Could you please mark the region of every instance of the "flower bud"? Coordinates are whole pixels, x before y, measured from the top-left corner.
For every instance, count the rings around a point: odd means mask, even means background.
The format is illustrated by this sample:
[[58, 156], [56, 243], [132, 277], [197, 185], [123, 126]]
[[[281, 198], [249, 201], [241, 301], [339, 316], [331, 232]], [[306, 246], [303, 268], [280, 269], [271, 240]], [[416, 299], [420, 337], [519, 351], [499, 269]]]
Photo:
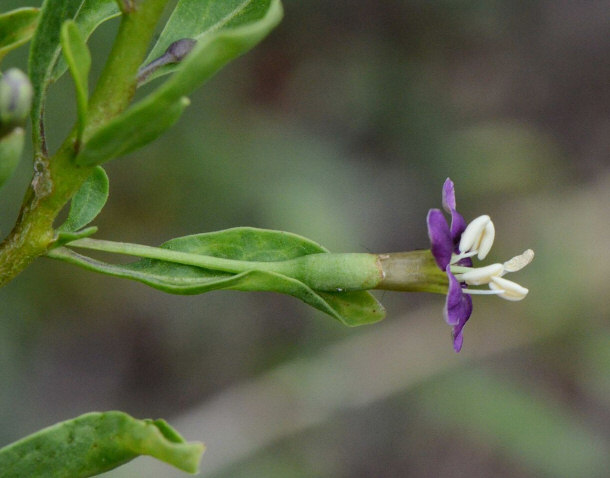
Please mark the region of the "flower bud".
[[29, 78], [22, 72], [16, 68], [12, 68], [4, 73], [0, 79], [0, 136], [4, 136], [17, 126], [21, 126], [27, 118], [31, 107], [33, 91]]
[[185, 38], [176, 41], [171, 44], [166, 50], [166, 54], [170, 56], [171, 61], [176, 62], [182, 61], [188, 54], [193, 49], [197, 42], [194, 40], [189, 38]]

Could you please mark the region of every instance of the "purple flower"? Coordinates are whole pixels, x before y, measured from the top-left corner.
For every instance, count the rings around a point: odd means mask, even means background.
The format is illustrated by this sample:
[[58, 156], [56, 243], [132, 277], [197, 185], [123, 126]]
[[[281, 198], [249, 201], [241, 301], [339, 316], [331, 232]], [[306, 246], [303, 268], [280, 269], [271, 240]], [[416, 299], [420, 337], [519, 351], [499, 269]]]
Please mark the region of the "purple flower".
[[[448, 289], [444, 311], [444, 316], [447, 323], [452, 326], [453, 346], [456, 353], [461, 350], [463, 342], [463, 329], [472, 312], [472, 303], [471, 294], [493, 294], [508, 300], [521, 300], [528, 294], [528, 289], [501, 277], [507, 273], [518, 271], [530, 263], [534, 256], [533, 251], [527, 250], [522, 254], [502, 264], [498, 263], [473, 269], [472, 257], [476, 255], [480, 259], [484, 259], [490, 251], [495, 235], [495, 228], [489, 216], [485, 215], [477, 217], [467, 225], [463, 217], [457, 212], [454, 185], [448, 177], [443, 186], [442, 195], [443, 208], [451, 217], [451, 224], [447, 221], [442, 211], [438, 209], [430, 209], [427, 218], [428, 232], [431, 244], [431, 251], [439, 268], [447, 274], [448, 282]], [[490, 291], [466, 287], [469, 286], [478, 286], [488, 284]]]
[[[444, 311], [444, 316], [447, 323], [453, 327], [453, 345], [456, 352], [461, 350], [463, 339], [462, 330], [472, 312], [472, 301], [471, 296], [462, 292], [466, 285], [460, 283], [450, 270], [452, 255], [460, 252], [458, 247], [462, 234], [466, 228], [466, 223], [461, 214], [457, 212], [454, 185], [448, 177], [443, 186], [442, 195], [443, 208], [451, 215], [451, 224], [449, 225], [441, 210], [437, 209], [430, 209], [427, 218], [428, 232], [431, 243], [431, 251], [439, 268], [447, 273], [449, 285]], [[472, 265], [470, 258], [465, 258], [458, 261], [459, 265], [468, 267]]]

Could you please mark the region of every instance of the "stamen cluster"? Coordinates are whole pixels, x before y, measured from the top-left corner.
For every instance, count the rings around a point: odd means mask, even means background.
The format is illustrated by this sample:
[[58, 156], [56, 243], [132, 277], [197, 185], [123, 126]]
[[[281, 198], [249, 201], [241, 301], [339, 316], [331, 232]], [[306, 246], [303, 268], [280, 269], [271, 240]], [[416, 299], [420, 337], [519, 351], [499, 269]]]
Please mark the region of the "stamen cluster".
[[464, 288], [463, 292], [471, 294], [494, 294], [504, 299], [514, 301], [522, 300], [529, 293], [528, 289], [512, 281], [502, 278], [506, 273], [519, 271], [534, 259], [534, 251], [529, 249], [502, 264], [498, 263], [476, 268], [456, 265], [463, 258], [476, 256], [480, 260], [484, 259], [491, 249], [495, 236], [495, 228], [489, 216], [482, 215], [470, 222], [462, 234], [458, 247], [458, 252], [451, 255], [450, 270], [458, 281], [470, 285], [488, 285], [490, 290]]

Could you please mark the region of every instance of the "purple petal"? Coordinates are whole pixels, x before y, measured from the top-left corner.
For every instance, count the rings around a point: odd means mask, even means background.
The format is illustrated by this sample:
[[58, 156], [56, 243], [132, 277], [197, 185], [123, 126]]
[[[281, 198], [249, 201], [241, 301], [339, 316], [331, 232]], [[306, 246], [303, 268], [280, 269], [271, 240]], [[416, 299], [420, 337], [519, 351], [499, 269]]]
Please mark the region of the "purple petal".
[[455, 246], [458, 244], [462, 233], [466, 228], [466, 223], [462, 215], [457, 212], [454, 183], [447, 177], [442, 189], [442, 203], [444, 210], [451, 214], [451, 228], [450, 226], [451, 236]]
[[450, 212], [456, 210], [456, 204], [454, 184], [448, 177], [443, 185], [442, 192], [442, 204], [445, 211]]
[[472, 312], [473, 307], [470, 295], [463, 293], [461, 284], [450, 271], [450, 266], [447, 266], [446, 270], [449, 282], [449, 287], [444, 312], [445, 319], [448, 324], [453, 326], [454, 351], [459, 352], [461, 349], [463, 340], [462, 331]]
[[460, 327], [459, 332], [456, 331], [457, 327], [454, 327], [453, 334], [453, 345], [455, 353], [460, 352], [463, 344], [463, 334], [461, 329]]
[[458, 245], [462, 234], [466, 228], [466, 222], [461, 214], [454, 209], [451, 212], [451, 227], [450, 229], [451, 233], [451, 237], [455, 247]]
[[450, 262], [454, 247], [453, 240], [451, 236], [449, 226], [442, 212], [438, 209], [432, 209], [428, 212], [427, 219], [428, 233], [431, 244], [431, 251], [437, 264], [444, 271]]

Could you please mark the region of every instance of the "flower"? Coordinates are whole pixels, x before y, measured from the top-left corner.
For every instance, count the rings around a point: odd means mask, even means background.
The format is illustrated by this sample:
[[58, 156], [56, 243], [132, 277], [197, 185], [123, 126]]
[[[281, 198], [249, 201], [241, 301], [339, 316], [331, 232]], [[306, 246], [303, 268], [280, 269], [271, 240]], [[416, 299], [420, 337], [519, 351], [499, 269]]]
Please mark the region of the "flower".
[[[519, 271], [533, 260], [534, 252], [530, 249], [502, 264], [498, 263], [482, 267], [474, 268], [472, 262], [473, 256], [482, 261], [490, 251], [495, 237], [495, 228], [489, 216], [485, 215], [479, 216], [467, 225], [463, 217], [456, 209], [455, 191], [453, 182], [448, 177], [442, 188], [442, 207], [451, 217], [451, 224], [448, 223], [442, 211], [438, 209], [430, 209], [427, 218], [428, 233], [431, 244], [431, 251], [438, 267], [447, 274], [449, 285], [444, 310], [445, 321], [452, 326], [453, 347], [457, 353], [461, 350], [463, 342], [463, 328], [470, 317], [473, 309], [471, 294], [493, 294], [508, 300], [515, 301], [525, 298], [529, 290], [516, 283], [501, 277], [507, 273]], [[467, 287], [487, 284], [490, 290], [484, 290]]]

